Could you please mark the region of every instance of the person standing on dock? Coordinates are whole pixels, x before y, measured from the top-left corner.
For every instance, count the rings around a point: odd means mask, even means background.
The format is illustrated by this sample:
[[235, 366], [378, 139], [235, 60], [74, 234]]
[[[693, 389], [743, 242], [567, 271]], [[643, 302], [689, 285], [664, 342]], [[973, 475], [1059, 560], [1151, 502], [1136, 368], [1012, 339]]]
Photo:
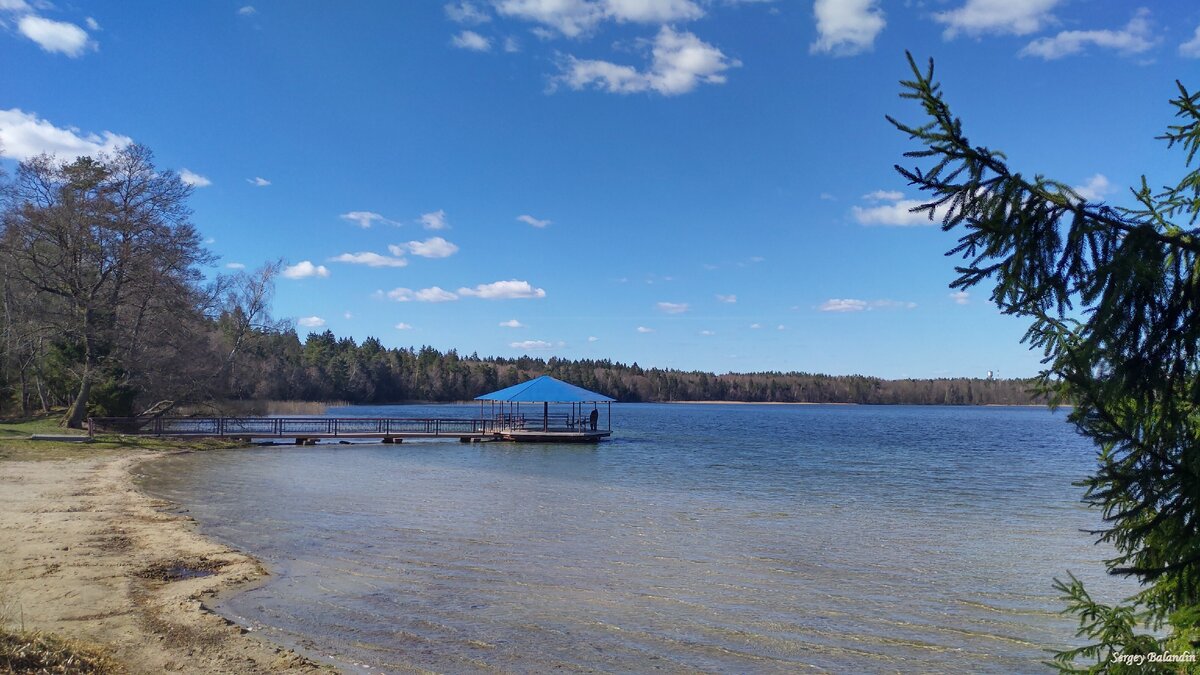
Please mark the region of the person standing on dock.
[[598, 409], [594, 407], [589, 416], [590, 429], [593, 431], [597, 431], [598, 415]]

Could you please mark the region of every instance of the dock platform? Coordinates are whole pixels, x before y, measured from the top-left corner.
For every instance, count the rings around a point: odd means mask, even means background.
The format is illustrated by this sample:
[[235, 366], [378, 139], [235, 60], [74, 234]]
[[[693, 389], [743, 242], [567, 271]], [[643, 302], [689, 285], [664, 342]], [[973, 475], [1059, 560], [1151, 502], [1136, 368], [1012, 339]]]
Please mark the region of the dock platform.
[[610, 435], [611, 431], [586, 430], [580, 425], [550, 428], [541, 426], [527, 427], [523, 418], [504, 417], [497, 419], [431, 418], [374, 418], [346, 417], [341, 418], [311, 417], [106, 417], [88, 419], [89, 437], [97, 433], [113, 433], [162, 437], [196, 437], [225, 438], [248, 442], [291, 439], [298, 445], [312, 445], [324, 440], [336, 441], [377, 440], [385, 444], [400, 444], [406, 439], [427, 439], [456, 438], [461, 442], [509, 441], [518, 442], [596, 442]]

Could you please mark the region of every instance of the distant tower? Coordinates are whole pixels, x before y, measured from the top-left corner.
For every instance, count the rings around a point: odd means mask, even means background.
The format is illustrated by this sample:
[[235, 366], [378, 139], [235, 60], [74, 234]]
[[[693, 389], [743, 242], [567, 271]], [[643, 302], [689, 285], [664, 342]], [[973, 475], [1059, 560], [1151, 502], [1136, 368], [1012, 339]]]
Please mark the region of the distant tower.
[[990, 369], [987, 374], [987, 379], [990, 380], [994, 379], [994, 372]]

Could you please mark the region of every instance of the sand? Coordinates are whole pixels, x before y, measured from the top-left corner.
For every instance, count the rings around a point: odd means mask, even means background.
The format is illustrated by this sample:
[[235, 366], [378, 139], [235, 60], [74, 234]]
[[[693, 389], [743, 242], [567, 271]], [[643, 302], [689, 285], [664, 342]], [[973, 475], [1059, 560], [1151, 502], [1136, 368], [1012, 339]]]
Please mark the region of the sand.
[[256, 560], [199, 536], [190, 518], [161, 510], [170, 504], [146, 496], [135, 488], [132, 474], [138, 464], [163, 455], [142, 451], [129, 451], [92, 458], [57, 461], [0, 461], [0, 618], [11, 628], [46, 631], [103, 645], [133, 673], [191, 672], [244, 673], [314, 672], [325, 669], [288, 650], [266, 642], [206, 609], [214, 598], [261, 579], [268, 573]]

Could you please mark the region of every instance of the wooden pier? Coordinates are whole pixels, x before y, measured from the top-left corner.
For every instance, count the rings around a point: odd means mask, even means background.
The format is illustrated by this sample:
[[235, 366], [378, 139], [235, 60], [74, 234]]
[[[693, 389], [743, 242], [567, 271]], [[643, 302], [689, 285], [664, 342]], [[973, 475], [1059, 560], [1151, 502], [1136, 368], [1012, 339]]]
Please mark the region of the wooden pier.
[[527, 426], [523, 416], [506, 416], [494, 419], [436, 418], [373, 418], [351, 417], [333, 418], [282, 417], [122, 417], [88, 418], [89, 437], [99, 432], [162, 437], [206, 437], [253, 441], [293, 439], [296, 445], [311, 445], [323, 440], [377, 440], [386, 444], [402, 443], [406, 439], [456, 438], [461, 442], [506, 441], [531, 442], [595, 442], [610, 435], [608, 430], [588, 430], [580, 421], [565, 419], [551, 427], [540, 423]]

